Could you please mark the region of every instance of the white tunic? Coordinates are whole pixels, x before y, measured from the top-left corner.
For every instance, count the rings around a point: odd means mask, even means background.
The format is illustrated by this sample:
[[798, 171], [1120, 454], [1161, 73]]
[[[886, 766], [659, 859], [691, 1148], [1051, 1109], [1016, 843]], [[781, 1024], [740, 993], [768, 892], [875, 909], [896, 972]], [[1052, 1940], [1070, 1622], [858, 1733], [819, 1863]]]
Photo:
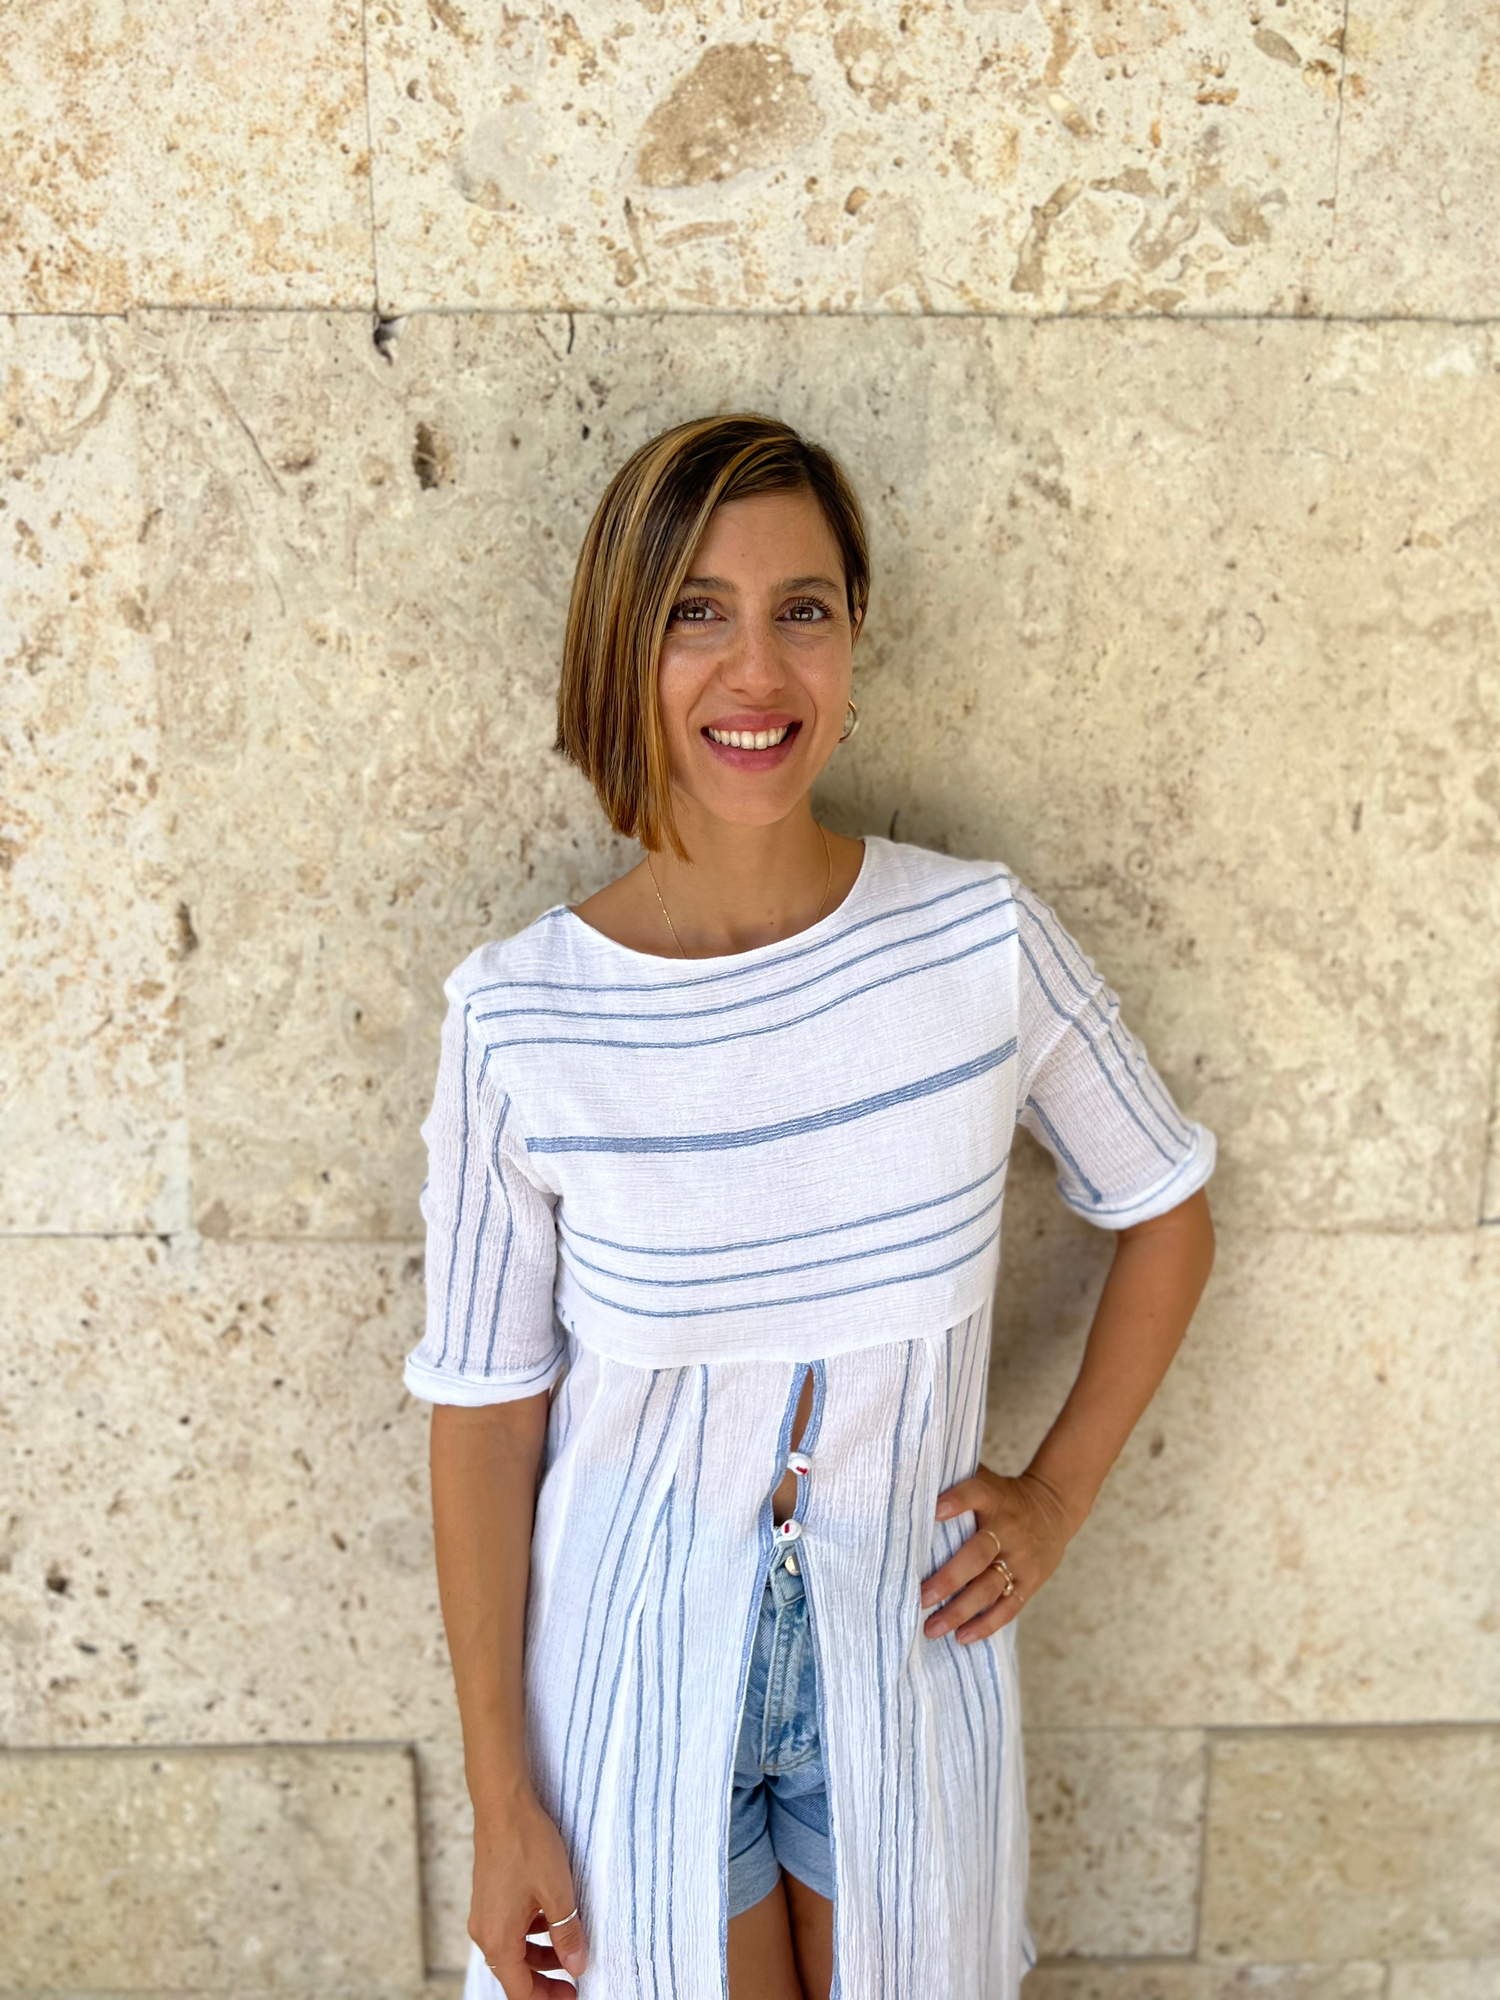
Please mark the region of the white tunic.
[[[1013, 2000], [1032, 1953], [1024, 1913], [1026, 1838], [1013, 1626], [972, 1646], [922, 1636], [919, 1584], [973, 1531], [972, 1515], [935, 1523], [936, 1495], [979, 1463], [1006, 1162], [1017, 1121], [1053, 1151], [1063, 1201], [1099, 1225], [1118, 1229], [1175, 1207], [1212, 1173], [1213, 1135], [1182, 1117], [1089, 959], [1007, 869], [868, 838], [860, 876], [839, 910], [790, 940], [719, 959], [663, 960], [616, 945], [560, 906], [454, 973], [428, 1141], [428, 1326], [405, 1374], [417, 1396], [473, 1406], [534, 1394], [556, 1383], [537, 1505], [526, 1641], [528, 1745], [537, 1793], [566, 1842], [592, 1956], [581, 1990], [602, 2000], [692, 2000], [725, 1992], [727, 1820], [737, 1726], [795, 1405], [809, 1365], [815, 1389], [797, 1510], [800, 1566], [811, 1611], [833, 1844], [836, 1993], [846, 2000]], [[467, 2000], [500, 2000], [476, 1951]]]

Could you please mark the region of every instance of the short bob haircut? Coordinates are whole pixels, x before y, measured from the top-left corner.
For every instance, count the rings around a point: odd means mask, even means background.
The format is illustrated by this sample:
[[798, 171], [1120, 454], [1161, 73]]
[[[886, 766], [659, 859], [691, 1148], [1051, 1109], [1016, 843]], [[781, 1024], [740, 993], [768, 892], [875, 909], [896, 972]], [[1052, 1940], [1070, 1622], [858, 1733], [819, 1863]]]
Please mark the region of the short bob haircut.
[[848, 479], [830, 453], [777, 420], [752, 413], [691, 420], [660, 434], [636, 451], [611, 480], [587, 530], [575, 573], [565, 634], [556, 744], [590, 779], [613, 828], [655, 852], [667, 844], [684, 856], [673, 813], [666, 746], [657, 704], [658, 663], [669, 615], [713, 510], [724, 503], [770, 493], [809, 491], [819, 503], [841, 552], [851, 624], [858, 630], [869, 595], [869, 566], [863, 513]]

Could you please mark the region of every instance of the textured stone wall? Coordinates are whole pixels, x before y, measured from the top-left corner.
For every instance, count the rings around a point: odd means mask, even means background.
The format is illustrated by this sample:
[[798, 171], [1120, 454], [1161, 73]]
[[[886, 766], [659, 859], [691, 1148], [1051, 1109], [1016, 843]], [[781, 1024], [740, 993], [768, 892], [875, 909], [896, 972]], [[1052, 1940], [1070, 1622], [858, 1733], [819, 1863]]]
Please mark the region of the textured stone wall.
[[[570, 564], [601, 480], [642, 437], [688, 412], [754, 405], [806, 425], [845, 457], [870, 507], [877, 589], [856, 669], [865, 724], [824, 787], [830, 822], [1011, 861], [1103, 963], [1180, 1099], [1220, 1133], [1220, 1263], [1191, 1340], [1056, 1581], [1022, 1620], [1040, 1967], [1027, 2000], [1479, 2000], [1500, 1996], [1500, 1276], [1500, 666], [1500, 23], [1489, 0], [851, 0], [499, 8], [463, 1], [36, 2], [0, 18], [1, 741], [0, 1268], [7, 1473], [0, 1513], [0, 1994], [413, 1994], [463, 1962], [466, 1812], [426, 1519], [424, 1414], [398, 1382], [422, 1297], [416, 1196], [444, 973], [477, 942], [596, 887], [631, 858], [549, 746], [553, 679]], [[1014, 1465], [1066, 1391], [1109, 1246], [1056, 1204], [1039, 1154], [1014, 1168], [994, 1359], [991, 1460]]]

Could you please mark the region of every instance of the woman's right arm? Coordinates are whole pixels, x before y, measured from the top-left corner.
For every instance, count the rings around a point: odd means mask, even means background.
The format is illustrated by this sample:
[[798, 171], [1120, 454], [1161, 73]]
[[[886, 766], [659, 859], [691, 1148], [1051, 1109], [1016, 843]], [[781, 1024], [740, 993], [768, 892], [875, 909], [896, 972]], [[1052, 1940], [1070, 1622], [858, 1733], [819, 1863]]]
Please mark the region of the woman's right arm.
[[[539, 1977], [543, 1967], [561, 1967], [576, 1978], [587, 1960], [580, 1921], [560, 1923], [577, 1905], [562, 1838], [533, 1795], [525, 1742], [523, 1652], [535, 1495], [548, 1414], [547, 1393], [478, 1407], [438, 1404], [432, 1414], [430, 1452], [437, 1568], [442, 1608], [462, 1722], [466, 1775], [475, 1817], [475, 1862], [469, 1931], [510, 2000], [555, 2000], [558, 1983]], [[553, 1918], [553, 1949], [526, 1944], [526, 1932], [546, 1928], [545, 1917]]]

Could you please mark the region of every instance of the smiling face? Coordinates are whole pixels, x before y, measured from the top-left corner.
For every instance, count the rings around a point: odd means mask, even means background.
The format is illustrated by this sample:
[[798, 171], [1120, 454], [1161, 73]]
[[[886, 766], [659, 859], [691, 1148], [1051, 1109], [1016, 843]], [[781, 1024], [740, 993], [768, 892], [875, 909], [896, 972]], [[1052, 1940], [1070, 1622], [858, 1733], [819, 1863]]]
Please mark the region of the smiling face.
[[854, 638], [839, 547], [815, 496], [801, 489], [723, 503], [713, 514], [671, 612], [658, 663], [657, 696], [675, 794], [721, 820], [738, 825], [767, 825], [786, 817], [806, 795], [831, 756], [845, 722]]

